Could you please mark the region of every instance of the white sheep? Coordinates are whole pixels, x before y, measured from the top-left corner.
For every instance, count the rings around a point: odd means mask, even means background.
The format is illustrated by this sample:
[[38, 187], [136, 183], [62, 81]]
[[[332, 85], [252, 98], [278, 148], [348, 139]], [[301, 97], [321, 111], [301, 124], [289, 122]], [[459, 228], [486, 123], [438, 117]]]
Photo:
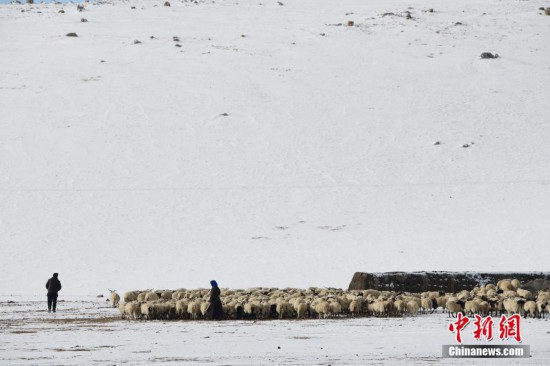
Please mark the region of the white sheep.
[[201, 307], [201, 300], [194, 300], [196, 301], [189, 302], [188, 306], [187, 311], [191, 318], [194, 320], [198, 319], [200, 313]]
[[406, 304], [406, 308], [407, 312], [410, 316], [414, 316], [418, 314], [420, 306], [419, 305], [417, 301], [413, 300], [409, 300]]
[[230, 303], [228, 304], [222, 304], [223, 314], [228, 317], [231, 318], [235, 316], [235, 309], [234, 304]]
[[252, 302], [246, 302], [243, 307], [244, 313], [249, 316], [252, 317], [255, 315], [255, 304]]
[[330, 316], [330, 304], [326, 301], [323, 300], [316, 304], [314, 308], [315, 308], [315, 311], [319, 314], [319, 318], [324, 317], [322, 318], [326, 318]]
[[464, 305], [464, 312], [465, 310], [466, 314], [471, 315], [478, 314], [479, 312], [479, 305], [476, 301], [472, 300], [467, 300]]
[[384, 302], [386, 316], [390, 316], [393, 311], [395, 298], [391, 298], [385, 301]]
[[330, 316], [334, 318], [336, 317], [339, 317], [341, 312], [342, 312], [342, 307], [338, 301], [334, 300], [330, 301], [329, 300]]
[[503, 291], [512, 290], [513, 290], [513, 286], [511, 284], [511, 280], [507, 279], [503, 280], [501, 280], [497, 282], [497, 288]]
[[172, 294], [172, 299], [177, 300], [182, 300], [186, 298], [186, 292], [184, 291], [177, 291]]
[[[421, 298], [421, 304], [420, 306], [423, 312], [425, 313], [431, 310], [432, 314], [435, 310], [437, 305], [437, 300], [429, 297], [423, 297], [425, 298]], [[435, 305], [434, 303], [435, 300]]]
[[124, 294], [124, 301], [125, 303], [137, 300], [137, 295], [138, 295], [136, 291], [129, 291]]
[[159, 296], [154, 292], [147, 292], [145, 296], [144, 301], [155, 301], [159, 299]]
[[123, 320], [126, 316], [125, 309], [125, 303], [119, 303], [118, 308], [121, 315], [121, 317]]
[[112, 307], [114, 308], [118, 307], [120, 301], [120, 297], [116, 292], [116, 290], [110, 290], [109, 288], [110, 294], [111, 292], [110, 298]]
[[490, 303], [486, 301], [480, 301], [478, 304], [479, 313], [485, 316], [488, 315], [491, 309]]
[[440, 307], [444, 309], [445, 309], [446, 303], [448, 299], [448, 296], [444, 295], [440, 296], [439, 295], [436, 299], [437, 304], [438, 308]]
[[129, 302], [125, 304], [125, 313], [127, 318], [130, 319], [137, 320], [140, 316], [140, 307], [138, 302], [136, 301], [132, 301], [134, 302]]
[[141, 303], [140, 310], [141, 316], [146, 319], [149, 320], [153, 319], [152, 314], [152, 304], [147, 302], [143, 302], [145, 303]]
[[291, 306], [287, 301], [280, 299], [276, 303], [276, 311], [279, 315], [280, 320], [281, 319], [292, 310]]
[[202, 304], [201, 302], [200, 309], [201, 315], [204, 317], [206, 317], [207, 312], [210, 305], [210, 302], [203, 302]]
[[308, 304], [304, 302], [298, 302], [294, 304], [294, 309], [297, 315], [297, 319], [301, 319], [302, 318], [307, 314], [308, 310]]
[[537, 303], [534, 301], [528, 301], [523, 305], [523, 309], [526, 317], [530, 314], [533, 319], [537, 314]]
[[464, 307], [465, 303], [463, 300], [459, 300], [456, 298], [451, 298], [447, 301], [446, 306], [445, 306], [449, 314], [449, 318], [454, 316], [458, 314], [456, 313], [462, 312], [464, 311]]
[[545, 301], [550, 301], [550, 292], [548, 291], [539, 291], [538, 295], [537, 296], [537, 300], [543, 300], [541, 301], [547, 300]]
[[521, 285], [520, 281], [516, 279], [512, 279], [510, 282], [510, 287], [511, 285], [512, 290], [517, 290]]
[[404, 301], [399, 299], [399, 300], [394, 301], [393, 306], [394, 310], [397, 315], [403, 315], [406, 309], [406, 306]]
[[380, 300], [377, 300], [372, 303], [370, 309], [375, 316], [381, 316], [385, 315], [386, 311], [386, 304], [384, 301]]
[[525, 302], [525, 300], [520, 298], [507, 298], [502, 302], [504, 307], [504, 308], [508, 314], [508, 315], [513, 314], [521, 314], [523, 306]]
[[544, 314], [548, 312], [548, 300], [544, 299], [545, 300], [537, 300], [537, 304], [538, 316], [544, 318]]
[[176, 303], [176, 312], [177, 316], [181, 318], [185, 318], [186, 316], [186, 312], [188, 305], [188, 301], [183, 299], [181, 300], [177, 300]]
[[536, 297], [534, 296], [533, 296], [532, 292], [524, 289], [518, 288], [516, 291], [518, 296], [522, 297], [525, 299], [530, 300], [532, 300]]
[[340, 304], [343, 310], [345, 309], [346, 311], [349, 310], [349, 306], [351, 302], [347, 297], [343, 295], [339, 295], [337, 298], [337, 300]]
[[152, 304], [152, 308], [153, 316], [156, 319], [168, 319], [175, 318], [176, 309], [175, 308], [175, 303], [168, 302], [164, 303], [157, 302]]
[[377, 290], [371, 289], [367, 289], [367, 290], [363, 292], [364, 296], [368, 296], [370, 295], [374, 297], [374, 298], [378, 298], [380, 296], [381, 292]]
[[172, 299], [173, 291], [162, 291], [159, 297], [160, 298], [166, 300], [170, 300]]
[[361, 300], [355, 299], [351, 301], [349, 306], [349, 310], [352, 315], [352, 316], [356, 316], [362, 313], [362, 302], [360, 301]]

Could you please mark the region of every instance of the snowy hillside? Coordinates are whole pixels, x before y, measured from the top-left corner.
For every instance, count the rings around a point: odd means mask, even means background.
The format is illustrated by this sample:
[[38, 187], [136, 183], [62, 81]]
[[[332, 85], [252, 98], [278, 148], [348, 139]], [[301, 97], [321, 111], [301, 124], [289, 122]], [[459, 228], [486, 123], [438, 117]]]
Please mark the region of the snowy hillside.
[[[60, 273], [64, 296], [103, 293], [108, 289], [206, 287], [213, 278], [223, 287], [276, 286], [347, 286], [355, 271], [431, 270], [548, 271], [550, 227], [550, 62], [550, 18], [537, 9], [548, 4], [540, 1], [373, 1], [283, 0], [284, 6], [274, 1], [219, 1], [192, 3], [172, 0], [169, 8], [160, 1], [128, 1], [99, 5], [88, 3], [80, 13], [74, 4], [0, 5], [0, 257], [1, 294], [43, 295], [45, 280], [55, 271]], [[479, 59], [481, 52], [499, 53], [498, 59]]]

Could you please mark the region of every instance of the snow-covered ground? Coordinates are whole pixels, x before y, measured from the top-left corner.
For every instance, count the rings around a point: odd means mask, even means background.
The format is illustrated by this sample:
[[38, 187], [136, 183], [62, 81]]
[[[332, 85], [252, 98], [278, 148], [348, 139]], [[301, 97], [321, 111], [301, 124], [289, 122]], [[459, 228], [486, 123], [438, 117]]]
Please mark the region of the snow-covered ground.
[[[214, 278], [224, 287], [279, 286], [347, 286], [355, 271], [383, 272], [397, 270], [548, 271], [550, 224], [550, 121], [548, 110], [550, 91], [550, 18], [536, 9], [549, 5], [542, 1], [325, 0], [225, 1], [171, 2], [168, 8], [160, 1], [116, 1], [99, 5], [87, 3], [81, 13], [74, 4], [0, 5], [0, 330], [0, 364], [150, 364], [155, 362], [230, 364], [464, 364], [441, 357], [441, 345], [454, 343], [443, 313], [410, 318], [240, 322], [131, 322], [118, 320], [118, 311], [92, 296], [113, 289], [204, 287]], [[522, 320], [523, 344], [530, 344], [532, 357], [521, 364], [545, 364], [550, 357], [548, 320]], [[45, 281], [57, 271], [63, 284], [57, 315], [45, 313]], [[480, 60], [481, 52], [499, 53], [499, 59]], [[518, 363], [498, 359], [494, 365]]]
[[[89, 299], [85, 301], [71, 301], [60, 303], [58, 314], [47, 314], [44, 302], [0, 303], [0, 364], [18, 365], [23, 364], [43, 365], [90, 364], [94, 365], [171, 363], [176, 364], [255, 365], [264, 364], [307, 365], [442, 364], [465, 364], [466, 360], [441, 359], [442, 344], [455, 344], [454, 335], [446, 330], [449, 321], [446, 314], [441, 313], [404, 318], [362, 318], [338, 320], [264, 321], [233, 321], [211, 322], [207, 321], [133, 322], [117, 319], [118, 310], [107, 307], [104, 301]], [[547, 365], [550, 354], [548, 320], [522, 319], [522, 344], [531, 346], [531, 359], [478, 360], [480, 364], [498, 365], [527, 364]], [[491, 342], [475, 341], [467, 328], [463, 335], [464, 344], [517, 344], [512, 341], [495, 340]]]
[[[275, 1], [171, 1], [171, 8], [159, 1], [123, 1], [100, 5], [89, 4], [79, 13], [75, 4], [0, 5], [0, 243], [0, 294], [43, 295], [45, 280], [57, 271], [64, 286], [61, 296], [105, 293], [107, 289], [206, 287], [213, 278], [223, 287], [278, 286], [347, 286], [355, 271], [428, 270], [549, 271], [550, 203], [550, 120], [548, 110], [550, 75], [550, 18], [537, 10], [544, 1], [491, 0], [433, 1], [283, 0], [282, 6]], [[497, 60], [481, 60], [479, 55], [486, 51], [500, 54]], [[64, 36], [75, 31], [79, 37]]]

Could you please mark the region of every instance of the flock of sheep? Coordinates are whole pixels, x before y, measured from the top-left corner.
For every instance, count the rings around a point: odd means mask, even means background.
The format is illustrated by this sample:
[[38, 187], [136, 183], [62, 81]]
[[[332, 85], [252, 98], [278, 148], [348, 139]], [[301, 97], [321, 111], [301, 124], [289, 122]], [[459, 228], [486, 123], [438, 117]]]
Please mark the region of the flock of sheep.
[[[488, 284], [475, 288], [471, 291], [464, 290], [458, 293], [428, 292], [416, 293], [381, 291], [371, 289], [362, 291], [347, 291], [331, 288], [287, 289], [265, 288], [255, 288], [244, 290], [222, 290], [221, 298], [225, 319], [320, 318], [336, 318], [346, 316], [377, 316], [381, 317], [398, 316], [414, 316], [420, 313], [432, 313], [440, 308], [451, 316], [455, 316], [459, 311], [465, 314], [496, 315], [506, 313], [541, 318], [547, 313], [550, 300], [550, 290], [533, 293], [520, 287], [520, 282], [516, 279], [499, 281], [496, 285]], [[120, 302], [120, 297], [115, 291], [111, 291], [112, 306], [119, 308], [122, 318], [132, 320], [142, 320], [204, 319], [209, 305], [209, 290], [205, 289], [187, 290], [180, 289], [173, 291], [131, 291], [124, 294], [124, 302]]]

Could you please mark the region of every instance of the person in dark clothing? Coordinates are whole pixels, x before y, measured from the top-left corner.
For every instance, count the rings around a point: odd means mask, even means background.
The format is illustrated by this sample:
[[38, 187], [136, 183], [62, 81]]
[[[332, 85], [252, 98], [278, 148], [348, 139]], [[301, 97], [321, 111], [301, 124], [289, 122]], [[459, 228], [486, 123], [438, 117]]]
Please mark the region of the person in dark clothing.
[[212, 280], [210, 283], [212, 287], [210, 294], [210, 298], [209, 300], [210, 304], [206, 314], [206, 318], [208, 319], [223, 320], [223, 311], [222, 304], [220, 298], [221, 291], [218, 286], [216, 281]]
[[48, 312], [52, 311], [56, 313], [56, 305], [57, 301], [58, 293], [61, 289], [62, 288], [61, 283], [58, 278], [58, 273], [54, 273], [52, 278], [49, 279], [46, 284], [46, 287], [48, 291], [47, 293], [48, 305]]

